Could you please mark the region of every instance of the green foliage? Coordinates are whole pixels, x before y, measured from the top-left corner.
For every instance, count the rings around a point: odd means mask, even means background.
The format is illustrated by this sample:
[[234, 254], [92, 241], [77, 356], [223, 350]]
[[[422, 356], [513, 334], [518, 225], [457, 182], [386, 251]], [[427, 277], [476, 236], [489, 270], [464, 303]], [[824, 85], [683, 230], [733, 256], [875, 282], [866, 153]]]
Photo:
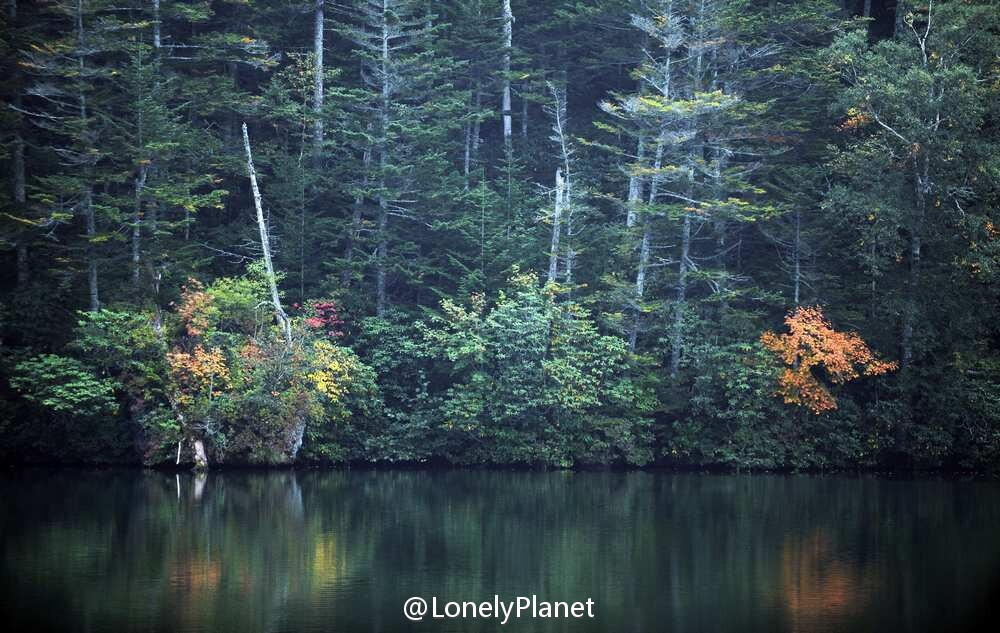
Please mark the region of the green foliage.
[[650, 395], [630, 380], [627, 349], [623, 340], [599, 334], [586, 311], [574, 304], [557, 300], [555, 287], [540, 288], [536, 275], [517, 273], [491, 306], [482, 295], [474, 295], [468, 308], [447, 300], [442, 303], [442, 314], [419, 326], [426, 348], [424, 352], [442, 375], [436, 378], [445, 385], [431, 400], [438, 407], [436, 416], [453, 445], [448, 458], [463, 462], [473, 461], [543, 463], [565, 466], [581, 461], [645, 463], [650, 460], [649, 422], [645, 417], [652, 407]]
[[91, 369], [76, 359], [49, 354], [32, 357], [15, 365], [10, 385], [26, 399], [60, 416], [77, 416], [95, 418], [114, 415], [119, 409], [114, 395], [116, 386], [113, 380], [97, 377]]
[[668, 458], [675, 462], [744, 467], [775, 468], [788, 464], [786, 439], [796, 423], [793, 415], [783, 409], [774, 393], [779, 371], [771, 356], [758, 342], [722, 346], [700, 345], [692, 351], [691, 370], [694, 376], [689, 408], [683, 417], [673, 423], [670, 438], [665, 449]]

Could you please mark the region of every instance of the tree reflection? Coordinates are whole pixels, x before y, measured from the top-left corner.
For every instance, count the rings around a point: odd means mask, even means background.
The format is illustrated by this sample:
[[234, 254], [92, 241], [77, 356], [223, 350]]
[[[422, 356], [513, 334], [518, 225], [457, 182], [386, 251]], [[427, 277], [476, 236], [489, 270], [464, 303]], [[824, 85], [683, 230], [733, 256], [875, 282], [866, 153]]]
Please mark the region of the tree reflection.
[[[18, 631], [31, 625], [60, 630], [82, 628], [147, 631], [413, 630], [398, 611], [411, 594], [464, 601], [535, 594], [551, 599], [596, 601], [597, 620], [573, 622], [572, 630], [769, 631], [923, 629], [938, 616], [955, 623], [982, 603], [1000, 556], [995, 527], [1000, 519], [1000, 492], [997, 485], [935, 481], [898, 482], [866, 478], [691, 475], [645, 473], [412, 471], [211, 473], [205, 476], [128, 472], [7, 474], [0, 482], [5, 503], [0, 512], [0, 615]], [[483, 620], [435, 622], [434, 631], [493, 631], [495, 623]], [[525, 621], [506, 630], [567, 631], [566, 621]]]

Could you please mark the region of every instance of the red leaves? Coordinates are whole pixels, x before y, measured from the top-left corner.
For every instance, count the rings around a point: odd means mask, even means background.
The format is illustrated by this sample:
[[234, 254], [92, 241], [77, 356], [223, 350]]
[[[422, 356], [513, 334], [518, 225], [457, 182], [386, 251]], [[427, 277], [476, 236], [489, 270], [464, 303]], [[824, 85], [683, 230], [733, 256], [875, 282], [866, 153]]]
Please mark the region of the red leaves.
[[306, 307], [306, 312], [309, 316], [305, 318], [304, 322], [306, 326], [314, 330], [320, 330], [331, 338], [338, 338], [343, 336], [343, 332], [338, 328], [344, 324], [338, 314], [335, 304], [331, 301], [316, 300], [308, 303]]

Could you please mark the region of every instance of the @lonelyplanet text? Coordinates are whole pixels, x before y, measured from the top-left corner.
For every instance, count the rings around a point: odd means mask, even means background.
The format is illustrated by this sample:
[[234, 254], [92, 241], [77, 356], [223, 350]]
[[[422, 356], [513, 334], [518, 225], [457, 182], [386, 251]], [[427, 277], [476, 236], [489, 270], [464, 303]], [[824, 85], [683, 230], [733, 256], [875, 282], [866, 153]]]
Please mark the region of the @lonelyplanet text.
[[428, 600], [418, 596], [408, 598], [403, 605], [404, 614], [409, 620], [420, 621], [426, 619], [496, 619], [505, 625], [510, 619], [529, 618], [594, 618], [594, 601], [589, 598], [584, 601], [552, 601], [540, 600], [537, 595], [516, 597], [512, 600], [503, 600], [495, 594], [490, 601], [450, 601], [433, 597]]

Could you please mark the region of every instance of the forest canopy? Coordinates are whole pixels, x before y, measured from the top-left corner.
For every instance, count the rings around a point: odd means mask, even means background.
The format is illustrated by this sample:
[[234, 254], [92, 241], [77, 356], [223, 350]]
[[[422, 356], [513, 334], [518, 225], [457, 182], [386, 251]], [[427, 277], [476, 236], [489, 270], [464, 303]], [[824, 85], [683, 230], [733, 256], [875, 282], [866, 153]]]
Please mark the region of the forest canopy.
[[1000, 464], [1000, 210], [1000, 4], [991, 0], [443, 0], [60, 0], [10, 1], [0, 19], [0, 139], [0, 421], [2, 461], [211, 465], [426, 462], [563, 467], [612, 464], [774, 468], [910, 467], [992, 469]]

